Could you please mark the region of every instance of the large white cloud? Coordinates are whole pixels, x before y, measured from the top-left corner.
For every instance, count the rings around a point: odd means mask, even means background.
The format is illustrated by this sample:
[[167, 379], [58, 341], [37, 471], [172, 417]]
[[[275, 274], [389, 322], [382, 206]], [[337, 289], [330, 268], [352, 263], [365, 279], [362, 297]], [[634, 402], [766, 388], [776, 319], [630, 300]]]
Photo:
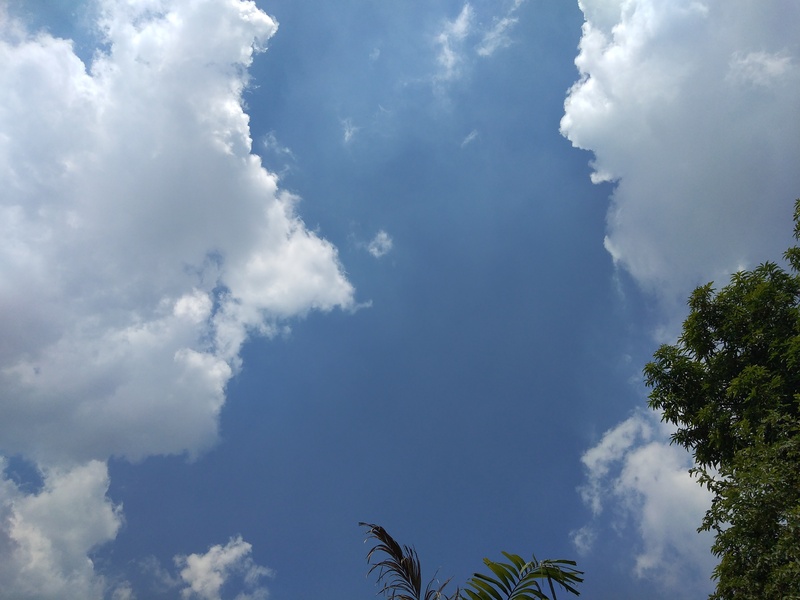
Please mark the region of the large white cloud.
[[199, 452], [215, 440], [218, 412], [225, 399], [225, 384], [237, 369], [239, 348], [251, 331], [271, 334], [282, 320], [312, 310], [352, 306], [353, 294], [332, 245], [307, 230], [295, 212], [296, 198], [278, 190], [276, 179], [251, 152], [250, 132], [241, 97], [254, 51], [274, 33], [277, 25], [250, 1], [109, 0], [101, 3], [101, 25], [109, 50], [96, 56], [88, 71], [67, 41], [6, 24], [0, 43], [0, 172], [5, 186], [0, 202], [0, 440], [5, 453], [20, 452], [42, 461], [103, 459], [114, 453], [135, 459], [153, 453]]
[[[113, 455], [136, 460], [151, 454], [201, 452], [214, 443], [227, 383], [240, 366], [240, 348], [250, 334], [270, 335], [286, 327], [286, 320], [316, 310], [354, 307], [353, 292], [332, 245], [306, 228], [296, 212], [297, 198], [278, 189], [277, 180], [251, 151], [250, 125], [241, 100], [253, 56], [276, 31], [277, 24], [248, 0], [99, 0], [97, 25], [104, 42], [88, 67], [76, 54], [71, 41], [29, 30], [0, 13], [0, 218], [0, 454], [22, 454], [37, 463], [45, 488], [34, 493], [4, 478], [0, 482], [0, 598], [98, 598], [110, 592], [87, 556], [92, 549], [114, 538], [122, 520], [120, 509], [107, 498], [108, 477], [104, 460]], [[113, 591], [114, 597], [134, 597], [133, 590], [125, 582]]]
[[766, 259], [777, 259], [790, 240], [792, 203], [800, 194], [800, 120], [796, 117], [800, 96], [800, 45], [796, 33], [800, 25], [800, 5], [774, 0], [756, 3], [739, 0], [579, 0], [586, 19], [576, 61], [581, 77], [567, 97], [561, 131], [576, 146], [594, 152], [594, 181], [612, 180], [617, 182], [608, 214], [606, 247], [618, 264], [630, 273], [641, 286], [667, 300], [683, 299], [694, 285]]

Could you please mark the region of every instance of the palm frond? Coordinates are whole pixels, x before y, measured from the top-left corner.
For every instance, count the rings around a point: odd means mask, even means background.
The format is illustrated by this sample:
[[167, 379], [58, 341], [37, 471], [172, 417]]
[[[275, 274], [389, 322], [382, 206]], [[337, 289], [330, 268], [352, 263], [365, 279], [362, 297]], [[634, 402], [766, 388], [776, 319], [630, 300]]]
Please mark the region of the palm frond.
[[[468, 583], [464, 591], [466, 600], [557, 600], [554, 583], [573, 594], [580, 595], [574, 585], [583, 582], [582, 572], [575, 568], [576, 562], [567, 559], [538, 561], [534, 556], [531, 561], [525, 561], [518, 555], [502, 552], [510, 562], [495, 562], [485, 557], [484, 562], [491, 572], [491, 575], [475, 573]], [[546, 581], [552, 598], [548, 597], [541, 585]]]
[[[390, 600], [421, 600], [421, 569], [419, 560], [416, 552], [412, 547], [402, 546], [390, 536], [384, 528], [378, 525], [362, 522], [358, 525], [368, 528], [368, 537], [378, 541], [367, 553], [367, 561], [371, 566], [367, 575], [378, 569], [378, 583], [383, 585], [379, 593], [385, 594]], [[385, 555], [383, 559], [375, 561], [373, 557], [377, 552]]]
[[[371, 565], [368, 575], [377, 569], [378, 573], [377, 582], [382, 585], [379, 593], [384, 595], [390, 600], [452, 600], [443, 592], [450, 580], [449, 579], [439, 586], [435, 577], [426, 586], [423, 596], [420, 560], [414, 548], [405, 545], [401, 546], [383, 527], [373, 524], [362, 522], [358, 525], [368, 528], [367, 538], [376, 540], [375, 544], [369, 551], [367, 555], [367, 562]], [[384, 555], [381, 560], [373, 559], [376, 552]], [[453, 598], [458, 598], [458, 593]]]

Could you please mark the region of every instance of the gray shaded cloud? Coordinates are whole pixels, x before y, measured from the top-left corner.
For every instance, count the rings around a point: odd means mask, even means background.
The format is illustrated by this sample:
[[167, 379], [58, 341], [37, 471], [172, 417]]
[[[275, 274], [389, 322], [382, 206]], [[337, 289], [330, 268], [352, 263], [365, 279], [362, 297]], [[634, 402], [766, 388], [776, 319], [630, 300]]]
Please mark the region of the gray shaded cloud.
[[[61, 600], [101, 598], [107, 586], [104, 578], [95, 573], [87, 554], [99, 545], [113, 540], [122, 524], [121, 506], [114, 505], [106, 496], [109, 482], [106, 464], [100, 461], [92, 461], [69, 469], [48, 469], [43, 472], [43, 488], [34, 494], [19, 488], [17, 484], [3, 476], [0, 480], [0, 590], [0, 597], [24, 600]], [[5, 470], [6, 462], [0, 458], [0, 469]]]

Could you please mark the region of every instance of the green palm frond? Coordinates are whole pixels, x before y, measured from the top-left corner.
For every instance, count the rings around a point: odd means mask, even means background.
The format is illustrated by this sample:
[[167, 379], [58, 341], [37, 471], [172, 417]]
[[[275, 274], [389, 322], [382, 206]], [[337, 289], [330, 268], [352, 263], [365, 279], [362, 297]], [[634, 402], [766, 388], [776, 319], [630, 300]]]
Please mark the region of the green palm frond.
[[[556, 600], [555, 584], [575, 595], [580, 595], [573, 585], [583, 582], [582, 572], [575, 568], [575, 561], [561, 559], [538, 561], [534, 556], [531, 561], [525, 561], [518, 555], [502, 552], [510, 562], [495, 562], [485, 557], [484, 562], [491, 571], [491, 575], [475, 573], [468, 583], [464, 593], [465, 600]], [[549, 598], [543, 590], [542, 584], [546, 581], [553, 598]]]
[[[435, 578], [428, 583], [423, 597], [421, 583], [421, 569], [418, 556], [413, 547], [402, 546], [390, 536], [384, 528], [378, 525], [362, 522], [358, 525], [368, 528], [368, 537], [378, 541], [368, 552], [367, 559], [371, 566], [367, 575], [378, 569], [378, 583], [383, 585], [379, 592], [383, 594], [390, 600], [450, 600], [444, 593], [444, 589], [449, 582], [449, 579], [437, 587]], [[372, 560], [376, 552], [385, 555], [382, 560]], [[458, 598], [458, 591], [454, 597]]]

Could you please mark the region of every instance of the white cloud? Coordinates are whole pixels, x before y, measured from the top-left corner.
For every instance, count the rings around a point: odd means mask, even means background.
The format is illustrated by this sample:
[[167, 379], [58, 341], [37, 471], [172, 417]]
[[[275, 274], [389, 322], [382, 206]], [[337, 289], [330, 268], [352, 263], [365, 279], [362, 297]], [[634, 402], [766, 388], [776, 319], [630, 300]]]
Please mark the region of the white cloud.
[[240, 347], [252, 331], [268, 335], [280, 328], [280, 321], [309, 311], [351, 306], [353, 293], [332, 245], [306, 229], [296, 213], [297, 198], [278, 190], [276, 180], [251, 152], [250, 132], [241, 101], [254, 48], [263, 45], [277, 26], [251, 2], [222, 1], [126, 3], [109, 0], [102, 3], [102, 26], [110, 46], [87, 70], [67, 41], [42, 34], [21, 37], [6, 30], [0, 41], [0, 171], [5, 185], [0, 205], [0, 340], [0, 389], [5, 399], [0, 408], [0, 437], [5, 453], [20, 452], [42, 461], [103, 459], [114, 454], [136, 459], [155, 453], [199, 452], [215, 441], [218, 413], [225, 399], [225, 385], [237, 368]]
[[492, 26], [485, 27], [472, 4], [465, 3], [455, 20], [445, 20], [441, 29], [434, 38], [437, 50], [436, 61], [439, 68], [433, 78], [435, 84], [441, 84], [455, 80], [464, 75], [466, 62], [473, 51], [481, 58], [491, 57], [497, 50], [512, 45], [512, 40], [509, 33], [519, 20], [516, 13], [525, 0], [514, 0], [502, 16], [487, 17]]
[[739, 266], [779, 257], [790, 241], [792, 202], [800, 193], [800, 119], [796, 119], [800, 95], [800, 53], [796, 33], [800, 24], [800, 8], [775, 0], [760, 3], [714, 0], [579, 0], [586, 18], [576, 64], [582, 76], [567, 96], [561, 131], [576, 146], [594, 152], [593, 180], [617, 182], [608, 214], [605, 246], [619, 266], [628, 271], [643, 288], [681, 304], [693, 285], [726, 275]]
[[279, 168], [278, 175], [282, 176], [291, 169], [292, 164], [296, 162], [296, 157], [290, 148], [282, 144], [278, 139], [274, 131], [271, 131], [262, 138], [262, 156], [273, 170]]
[[596, 529], [590, 525], [586, 525], [570, 533], [571, 540], [579, 555], [584, 556], [590, 553], [593, 547], [597, 534]]
[[262, 578], [273, 575], [270, 570], [256, 564], [250, 556], [252, 547], [240, 537], [233, 538], [225, 546], [214, 545], [205, 554], [196, 554], [175, 557], [175, 563], [180, 569], [180, 576], [185, 585], [181, 592], [181, 597], [185, 599], [212, 600], [220, 600], [222, 587], [235, 575], [240, 576], [247, 591], [237, 595], [237, 600], [261, 600], [267, 598], [267, 590], [261, 584]]
[[112, 592], [111, 595], [111, 600], [135, 600], [136, 596], [128, 581], [117, 586]]
[[348, 144], [353, 138], [360, 128], [354, 125], [351, 119], [348, 118], [341, 121], [343, 129], [343, 140], [345, 144]]
[[687, 598], [708, 592], [710, 574], [715, 562], [710, 552], [711, 540], [709, 534], [698, 534], [696, 530], [710, 504], [711, 495], [688, 475], [691, 458], [683, 449], [669, 444], [667, 427], [658, 422], [656, 413], [639, 412], [605, 433], [599, 443], [584, 454], [582, 460], [587, 472], [587, 481], [581, 490], [582, 499], [593, 511], [596, 521], [572, 533], [573, 542], [580, 553], [589, 553], [598, 536], [611, 534], [608, 530], [600, 532], [597, 517], [611, 507], [617, 529], [632, 521], [636, 525], [640, 545], [631, 557], [634, 575], [655, 581], [671, 594], [684, 594]]
[[[185, 583], [178, 573], [173, 573], [162, 565], [155, 556], [151, 555], [137, 561], [139, 570], [144, 575], [144, 579], [151, 588], [161, 595], [164, 595], [171, 591], [185, 585]], [[179, 558], [181, 557], [173, 557], [173, 564]]]
[[442, 30], [436, 38], [439, 49], [437, 59], [440, 69], [437, 79], [446, 81], [457, 77], [460, 72], [460, 65], [463, 60], [461, 46], [464, 40], [470, 32], [472, 26], [473, 10], [469, 3], [465, 3], [457, 18], [452, 21], [446, 21]]
[[389, 234], [383, 230], [380, 230], [367, 246], [369, 253], [376, 258], [380, 258], [390, 252], [393, 246], [393, 241]]
[[734, 53], [731, 58], [728, 75], [729, 79], [738, 84], [745, 83], [765, 87], [780, 85], [783, 78], [791, 74], [795, 67], [792, 63], [792, 57], [783, 52], [779, 53], [769, 53], [758, 51], [745, 54]]
[[479, 134], [477, 130], [473, 130], [462, 140], [461, 145], [462, 148], [466, 146], [478, 138]]
[[[252, 334], [271, 335], [286, 328], [286, 320], [312, 311], [354, 307], [353, 292], [332, 245], [307, 229], [297, 213], [297, 198], [278, 189], [277, 180], [251, 151], [252, 140], [242, 100], [253, 55], [276, 32], [277, 23], [247, 0], [100, 0], [98, 27], [106, 41], [89, 68], [74, 53], [71, 42], [43, 33], [32, 34], [8, 18], [0, 22], [0, 293], [0, 453], [19, 453], [35, 461], [44, 474], [45, 490], [26, 494], [5, 478], [0, 483], [0, 589], [18, 590], [17, 598], [94, 598], [105, 590], [86, 553], [115, 537], [122, 515], [105, 495], [108, 484], [105, 460], [114, 455], [136, 460], [152, 454], [199, 453], [214, 443], [227, 383], [240, 366], [240, 347]], [[116, 595], [130, 595], [123, 584]]]
[[[106, 496], [109, 482], [105, 462], [93, 461], [84, 465], [68, 469], [50, 469], [43, 472], [44, 486], [38, 493], [26, 493], [2, 474], [0, 481], [0, 585], [2, 598], [29, 599], [86, 600], [103, 597], [105, 586], [103, 578], [95, 574], [92, 562], [87, 556], [90, 550], [114, 538], [122, 522], [121, 507], [113, 505]], [[0, 467], [5, 471], [6, 463], [0, 460]]]
[[491, 29], [484, 33], [481, 41], [476, 50], [480, 56], [491, 56], [497, 50], [509, 46], [511, 42], [508, 32], [518, 21], [518, 17], [513, 15], [525, 0], [515, 0], [513, 4], [505, 15], [501, 17], [493, 19], [493, 25]]

